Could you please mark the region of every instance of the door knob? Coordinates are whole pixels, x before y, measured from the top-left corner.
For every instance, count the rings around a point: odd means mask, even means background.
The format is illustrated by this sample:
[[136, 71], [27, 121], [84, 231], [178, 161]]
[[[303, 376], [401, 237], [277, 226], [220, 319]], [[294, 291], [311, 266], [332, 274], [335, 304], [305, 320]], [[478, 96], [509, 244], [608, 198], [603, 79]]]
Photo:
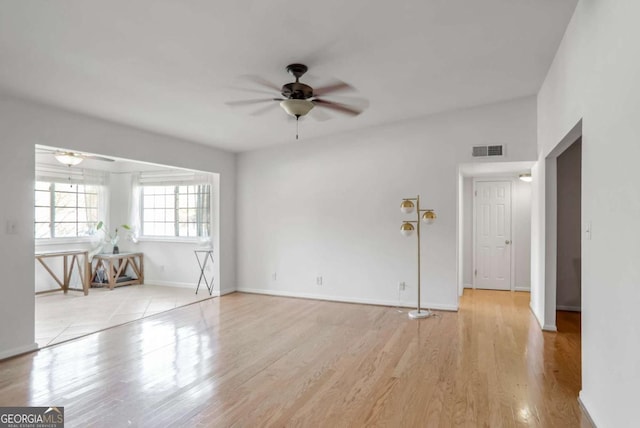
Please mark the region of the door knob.
[[512, 242], [510, 240], [506, 240], [505, 243], [506, 244], [508, 245]]

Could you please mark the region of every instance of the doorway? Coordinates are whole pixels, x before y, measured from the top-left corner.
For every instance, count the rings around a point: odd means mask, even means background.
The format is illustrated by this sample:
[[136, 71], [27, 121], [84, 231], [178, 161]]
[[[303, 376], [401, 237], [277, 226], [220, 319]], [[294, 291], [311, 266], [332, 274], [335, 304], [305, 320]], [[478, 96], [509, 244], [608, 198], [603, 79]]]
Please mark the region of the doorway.
[[511, 290], [512, 286], [512, 200], [512, 182], [508, 180], [494, 181], [474, 180], [474, 269], [473, 284], [475, 288], [498, 290]]
[[[535, 306], [542, 309], [544, 318], [540, 321], [545, 331], [557, 331], [558, 289], [558, 277], [567, 278], [567, 272], [572, 272], [574, 287], [577, 278], [581, 278], [581, 274], [575, 274], [576, 270], [580, 271], [582, 265], [580, 260], [582, 224], [581, 215], [581, 196], [578, 192], [581, 188], [581, 173], [580, 169], [582, 148], [582, 121], [581, 119], [544, 159], [537, 171], [544, 183], [539, 189], [544, 199], [540, 202], [543, 208], [543, 224], [538, 223], [537, 227], [541, 226], [544, 234], [544, 246], [541, 250], [541, 283], [543, 290], [538, 290], [532, 301], [536, 299]], [[567, 258], [558, 252], [565, 248], [559, 245], [560, 234], [566, 234], [565, 244], [571, 247], [573, 255]], [[565, 210], [568, 214], [568, 220], [559, 221], [559, 203], [566, 204]], [[568, 184], [558, 188], [558, 173], [568, 176]], [[589, 239], [589, 228], [585, 226], [585, 239]], [[559, 275], [559, 261], [563, 263], [563, 272]], [[574, 299], [571, 305], [575, 309], [579, 302]], [[559, 192], [566, 188], [563, 194], [559, 196]], [[561, 173], [559, 167], [565, 167]]]
[[582, 302], [582, 232], [581, 228], [582, 220], [582, 137], [578, 139], [559, 155], [556, 161], [557, 211], [556, 299], [556, 326], [558, 331], [576, 336], [576, 340], [580, 341]]
[[209, 278], [219, 278], [219, 262], [210, 263], [200, 269], [194, 251], [212, 247], [214, 237], [219, 235], [219, 180], [218, 174], [86, 153], [71, 155], [76, 164], [64, 164], [56, 155], [74, 153], [66, 149], [35, 145], [35, 224], [34, 247], [36, 256], [34, 277], [35, 307], [35, 339], [39, 347], [52, 345], [212, 297], [201, 286], [199, 295], [194, 292], [203, 272]]
[[475, 273], [474, 243], [476, 218], [474, 213], [476, 182], [504, 182], [511, 183], [511, 217], [510, 234], [507, 239], [502, 240], [503, 247], [505, 240], [510, 240], [510, 258], [509, 275], [502, 274], [509, 277], [510, 285], [499, 287], [490, 287], [498, 290], [508, 290], [520, 292], [529, 292], [531, 281], [531, 248], [532, 186], [530, 171], [536, 162], [530, 161], [518, 162], [479, 162], [460, 164], [458, 173], [458, 288], [459, 296], [463, 295], [466, 289], [476, 288]]
[[[581, 137], [557, 157], [557, 232], [556, 307], [557, 311], [572, 312], [581, 312], [581, 170], [582, 142]], [[576, 318], [576, 315], [564, 314], [557, 314], [557, 326], [559, 330], [564, 326], [560, 320]]]

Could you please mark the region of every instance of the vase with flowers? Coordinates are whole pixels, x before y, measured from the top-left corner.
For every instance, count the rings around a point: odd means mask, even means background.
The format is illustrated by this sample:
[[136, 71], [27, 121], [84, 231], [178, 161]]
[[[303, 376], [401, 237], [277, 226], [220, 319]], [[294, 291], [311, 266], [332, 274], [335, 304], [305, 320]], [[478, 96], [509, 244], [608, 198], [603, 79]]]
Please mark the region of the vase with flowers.
[[96, 230], [102, 230], [104, 233], [105, 241], [109, 243], [113, 246], [113, 254], [119, 254], [119, 249], [118, 244], [120, 236], [119, 235], [120, 230], [123, 229], [128, 233], [132, 232], [131, 231], [131, 227], [127, 224], [123, 224], [116, 228], [112, 234], [109, 230], [103, 221], [100, 221], [96, 226]]

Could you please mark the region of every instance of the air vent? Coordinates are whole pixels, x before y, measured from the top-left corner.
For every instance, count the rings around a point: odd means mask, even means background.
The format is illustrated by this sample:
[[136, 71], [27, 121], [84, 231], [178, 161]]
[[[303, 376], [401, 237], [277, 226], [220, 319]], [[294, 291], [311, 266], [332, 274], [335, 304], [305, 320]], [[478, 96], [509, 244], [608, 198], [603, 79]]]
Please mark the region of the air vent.
[[483, 146], [474, 146], [472, 152], [472, 157], [499, 157], [503, 156], [503, 145], [485, 145]]

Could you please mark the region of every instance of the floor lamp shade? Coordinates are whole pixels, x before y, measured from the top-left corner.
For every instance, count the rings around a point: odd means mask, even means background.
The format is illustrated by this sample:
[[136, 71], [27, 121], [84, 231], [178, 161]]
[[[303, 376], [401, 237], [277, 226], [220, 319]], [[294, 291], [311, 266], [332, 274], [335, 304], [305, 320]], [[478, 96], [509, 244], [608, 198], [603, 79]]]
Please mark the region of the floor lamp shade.
[[400, 207], [401, 211], [402, 212], [406, 214], [412, 213], [415, 207], [414, 203], [410, 200], [403, 200]]
[[412, 235], [414, 231], [415, 228], [414, 227], [411, 223], [405, 222], [401, 225], [401, 226], [400, 230], [402, 235], [407, 237]]

